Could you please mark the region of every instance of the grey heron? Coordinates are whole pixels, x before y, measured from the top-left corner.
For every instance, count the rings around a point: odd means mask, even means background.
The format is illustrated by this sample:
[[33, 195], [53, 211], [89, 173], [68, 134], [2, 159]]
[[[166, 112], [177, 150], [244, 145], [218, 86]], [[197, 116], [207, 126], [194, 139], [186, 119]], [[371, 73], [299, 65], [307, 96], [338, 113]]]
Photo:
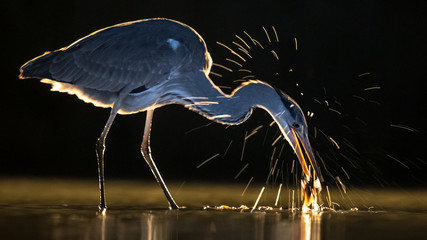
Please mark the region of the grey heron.
[[282, 134], [292, 147], [300, 162], [307, 183], [317, 183], [310, 191], [320, 191], [320, 183], [323, 179], [309, 142], [305, 117], [297, 103], [282, 91], [258, 80], [247, 81], [234, 90], [231, 94], [224, 94], [208, 77], [213, 61], [201, 36], [189, 26], [173, 20], [157, 18], [123, 23], [99, 30], [80, 39], [68, 46], [55, 51], [50, 51], [25, 63], [20, 69], [20, 78], [35, 78], [53, 86], [51, 90], [73, 94], [84, 101], [100, 107], [111, 107], [111, 112], [104, 128], [98, 140], [96, 149], [98, 164], [100, 199], [100, 210], [104, 211], [106, 207], [104, 175], [104, 161], [105, 139], [117, 114], [130, 114], [146, 111], [146, 119], [141, 151], [143, 156], [167, 198], [171, 209], [179, 208], [172, 197], [153, 160], [150, 148], [150, 132], [154, 109], [169, 104], [180, 104], [211, 120], [224, 124], [239, 124], [248, 119], [254, 108], [261, 108], [268, 112], [277, 124]]

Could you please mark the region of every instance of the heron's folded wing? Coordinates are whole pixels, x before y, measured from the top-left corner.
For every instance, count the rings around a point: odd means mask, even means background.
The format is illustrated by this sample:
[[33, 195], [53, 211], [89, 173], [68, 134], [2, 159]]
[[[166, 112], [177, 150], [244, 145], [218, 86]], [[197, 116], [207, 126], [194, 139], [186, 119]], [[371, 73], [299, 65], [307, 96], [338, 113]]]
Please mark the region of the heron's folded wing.
[[125, 88], [129, 89], [145, 86], [147, 89], [167, 79], [171, 73], [178, 70], [185, 58], [185, 46], [176, 47], [171, 45], [168, 41], [168, 36], [164, 36], [157, 34], [152, 34], [152, 30], [149, 27], [143, 28], [131, 25], [114, 27], [103, 30], [90, 35], [74, 43], [68, 47], [55, 52], [56, 56], [50, 61], [49, 71], [52, 77], [52, 80], [69, 83], [79, 86], [104, 91], [117, 92]]

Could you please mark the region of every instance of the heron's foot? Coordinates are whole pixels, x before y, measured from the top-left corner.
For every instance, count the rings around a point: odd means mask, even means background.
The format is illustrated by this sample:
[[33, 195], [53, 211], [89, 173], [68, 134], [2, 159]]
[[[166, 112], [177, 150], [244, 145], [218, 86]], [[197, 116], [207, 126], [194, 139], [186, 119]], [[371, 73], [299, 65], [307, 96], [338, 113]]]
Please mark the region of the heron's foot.
[[99, 208], [98, 209], [99, 213], [103, 214], [101, 215], [106, 215], [107, 207], [102, 207], [101, 205], [97, 207]]
[[180, 208], [175, 202], [173, 199], [171, 201], [168, 197], [169, 205], [169, 209], [172, 210], [179, 210]]

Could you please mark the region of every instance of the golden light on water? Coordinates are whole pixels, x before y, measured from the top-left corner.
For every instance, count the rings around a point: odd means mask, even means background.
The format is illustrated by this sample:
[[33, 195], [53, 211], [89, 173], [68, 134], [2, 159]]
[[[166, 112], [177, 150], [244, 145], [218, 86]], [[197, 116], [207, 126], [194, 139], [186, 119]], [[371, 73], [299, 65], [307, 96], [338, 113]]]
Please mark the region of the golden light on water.
[[300, 236], [299, 238], [295, 238], [293, 239], [310, 240], [314, 240], [321, 239], [321, 217], [322, 213], [321, 212], [319, 213], [310, 214], [306, 213], [302, 214], [301, 219], [301, 225], [300, 223], [301, 231]]
[[[427, 190], [413, 189], [402, 191], [386, 189], [347, 189], [346, 199], [342, 197], [340, 190], [332, 186], [326, 187], [325, 195], [328, 202], [324, 211], [309, 211], [305, 213], [298, 210], [296, 204], [294, 211], [287, 209], [287, 199], [292, 205], [292, 190], [283, 184], [281, 192], [283, 204], [279, 200], [278, 207], [273, 208], [264, 205], [274, 204], [278, 189], [265, 189], [255, 210], [251, 213], [252, 206], [260, 194], [261, 186], [253, 182], [242, 198], [241, 192], [245, 185], [189, 183], [182, 187], [180, 182], [172, 183], [171, 188], [181, 202], [190, 206], [176, 211], [169, 211], [165, 202], [163, 193], [155, 182], [146, 182], [122, 180], [110, 180], [108, 191], [111, 196], [109, 200], [112, 204], [105, 215], [97, 214], [94, 203], [97, 199], [96, 184], [93, 180], [35, 179], [0, 179], [0, 202], [2, 206], [0, 213], [8, 224], [3, 224], [2, 235], [7, 239], [34, 239], [33, 232], [16, 230], [28, 225], [45, 234], [51, 234], [52, 238], [60, 240], [76, 236], [74, 239], [115, 239], [119, 236], [123, 239], [177, 239], [210, 239], [281, 239], [301, 240], [316, 239], [359, 239], [370, 234], [378, 236], [382, 239], [424, 239], [426, 231], [423, 227], [427, 219]], [[398, 234], [388, 232], [392, 227]], [[301, 199], [295, 194], [295, 203]], [[354, 208], [349, 197], [359, 209]], [[329, 203], [334, 208], [328, 208]], [[406, 215], [401, 210], [408, 211]], [[409, 234], [416, 234], [413, 238]]]

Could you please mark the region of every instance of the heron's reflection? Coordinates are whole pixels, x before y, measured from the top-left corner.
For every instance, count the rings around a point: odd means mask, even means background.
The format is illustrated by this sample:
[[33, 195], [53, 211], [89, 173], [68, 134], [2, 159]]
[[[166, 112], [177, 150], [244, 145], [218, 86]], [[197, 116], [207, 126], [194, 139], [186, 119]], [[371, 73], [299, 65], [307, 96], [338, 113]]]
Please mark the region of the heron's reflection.
[[107, 218], [106, 214], [102, 214], [101, 217], [101, 240], [105, 240], [106, 238], [105, 239], [106, 231], [105, 225], [106, 223], [106, 216]]
[[300, 223], [301, 231], [301, 235], [299, 239], [304, 240], [310, 240], [308, 239], [316, 240], [320, 239], [321, 227], [321, 214], [323, 213], [303, 213], [300, 220], [301, 224]]
[[[51, 229], [48, 239], [83, 239], [120, 240], [138, 239], [145, 240], [192, 239], [236, 239], [271, 240], [280, 239], [303, 240], [311, 239], [316, 240], [328, 234], [321, 233], [322, 227], [327, 232], [327, 226], [332, 225], [328, 221], [328, 213], [306, 214], [287, 211], [275, 212], [269, 211], [265, 212], [261, 211], [251, 213], [247, 212], [208, 210], [155, 210], [151, 211], [131, 210], [127, 211], [113, 210], [104, 215], [96, 216], [88, 213], [56, 214], [48, 218], [50, 222], [40, 223]], [[340, 239], [335, 228], [341, 229], [344, 221], [332, 223], [334, 235], [327, 238]]]
[[185, 211], [153, 211], [140, 213], [118, 214], [108, 214], [105, 216], [99, 216], [98, 221], [100, 231], [97, 238], [102, 240], [123, 239], [159, 240], [168, 239], [213, 239], [230, 238], [262, 240], [267, 239], [291, 239], [296, 240], [321, 239], [322, 213], [311, 213], [307, 214], [287, 212], [265, 212], [243, 213], [231, 211], [193, 211], [189, 210]]
[[272, 224], [274, 229], [274, 236], [266, 239], [283, 239], [302, 240], [306, 240], [310, 239], [314, 240], [321, 239], [321, 233], [322, 213], [290, 213], [286, 215], [289, 217], [284, 217]]

